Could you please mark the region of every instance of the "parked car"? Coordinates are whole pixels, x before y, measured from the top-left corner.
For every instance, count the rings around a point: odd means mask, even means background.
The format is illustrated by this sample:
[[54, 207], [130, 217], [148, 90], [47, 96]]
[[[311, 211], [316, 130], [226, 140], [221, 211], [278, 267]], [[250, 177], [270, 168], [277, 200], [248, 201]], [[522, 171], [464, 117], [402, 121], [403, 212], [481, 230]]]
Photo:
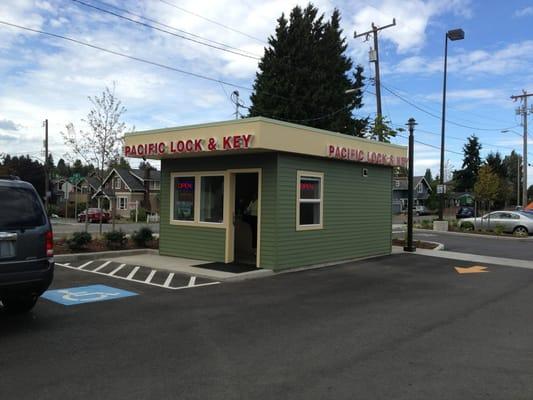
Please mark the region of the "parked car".
[[5, 309], [10, 312], [25, 312], [32, 309], [40, 295], [48, 288], [52, 281], [54, 270], [53, 247], [53, 235], [51, 225], [39, 196], [31, 184], [11, 177], [7, 179], [0, 178], [0, 299]]
[[460, 228], [467, 229], [480, 229], [493, 230], [497, 227], [500, 226], [503, 232], [512, 233], [518, 236], [526, 236], [533, 232], [533, 214], [520, 211], [496, 211], [485, 215], [480, 218], [466, 218], [459, 220], [458, 225]]
[[[88, 221], [91, 223], [95, 222], [99, 222], [101, 217], [103, 223], [107, 223], [110, 221], [111, 217], [109, 212], [105, 211], [100, 208], [89, 208], [88, 211]], [[86, 211], [84, 211], [78, 214], [78, 222], [85, 222], [86, 215], [87, 215]]]
[[456, 219], [471, 218], [475, 217], [475, 211], [474, 207], [468, 206], [463, 206], [458, 209], [458, 210], [456, 214]]
[[431, 214], [431, 212], [426, 206], [420, 205], [416, 205], [418, 206], [413, 206], [413, 212], [416, 216], [427, 215]]

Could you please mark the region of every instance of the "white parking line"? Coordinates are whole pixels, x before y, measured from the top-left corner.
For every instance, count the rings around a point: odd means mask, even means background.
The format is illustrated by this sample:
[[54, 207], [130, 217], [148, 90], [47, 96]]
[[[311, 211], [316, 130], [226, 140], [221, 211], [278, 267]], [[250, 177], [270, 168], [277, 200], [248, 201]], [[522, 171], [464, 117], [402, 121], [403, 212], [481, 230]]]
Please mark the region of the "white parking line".
[[174, 273], [170, 273], [165, 281], [163, 285], [165, 287], [169, 287], [170, 284], [172, 280], [175, 275]]
[[191, 276], [190, 280], [189, 281], [188, 286], [191, 287], [195, 285], [196, 278], [195, 276]]
[[77, 267], [78, 269], [82, 269], [91, 264], [94, 261], [89, 261], [85, 263], [78, 267]]
[[122, 264], [120, 265], [111, 272], [110, 271], [109, 275], [112, 276], [114, 275], [124, 267], [126, 266], [126, 264]]
[[126, 279], [131, 280], [132, 280], [133, 276], [137, 273], [140, 268], [139, 266], [136, 266], [130, 273], [126, 278]]
[[105, 262], [101, 265], [92, 271], [97, 272], [101, 270], [111, 263], [111, 261], [106, 261], [108, 262]]
[[[112, 278], [126, 280], [131, 282], [135, 282], [163, 288], [171, 290], [179, 290], [192, 288], [196, 288], [200, 287], [221, 284], [218, 281], [205, 283], [191, 286], [190, 285], [177, 287], [165, 286], [166, 283], [170, 284], [171, 280], [168, 277], [164, 284], [149, 283], [141, 280], [130, 279], [129, 277], [134, 275], [139, 269], [138, 265], [127, 277], [113, 275]], [[83, 272], [106, 276], [110, 274], [101, 272], [88, 270], [83, 270]], [[59, 263], [55, 264], [69, 269], [76, 270], [80, 269], [66, 264]], [[170, 272], [169, 277], [172, 275], [172, 278], [174, 274]], [[190, 283], [192, 279], [188, 282]]]
[[151, 283], [151, 281], [156, 273], [158, 271], [154, 270], [151, 270], [151, 271], [147, 277], [144, 282], [147, 283]]

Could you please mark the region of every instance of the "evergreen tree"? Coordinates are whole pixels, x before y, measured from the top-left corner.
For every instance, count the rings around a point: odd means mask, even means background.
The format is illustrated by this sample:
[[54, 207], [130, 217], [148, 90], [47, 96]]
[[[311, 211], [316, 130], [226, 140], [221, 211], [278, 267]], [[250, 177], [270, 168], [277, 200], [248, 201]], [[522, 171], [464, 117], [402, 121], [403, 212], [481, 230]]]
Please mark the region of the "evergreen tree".
[[[358, 65], [354, 71], [352, 61], [345, 53], [347, 45], [340, 26], [340, 12], [335, 9], [329, 21], [324, 22], [324, 15], [318, 15], [318, 9], [310, 4], [304, 9], [298, 6], [292, 10], [288, 21], [283, 13], [279, 19], [275, 34], [269, 38], [269, 47], [265, 49], [254, 84], [254, 92], [251, 97], [250, 116], [264, 116], [362, 137], [368, 122], [368, 118], [356, 119], [353, 115], [354, 109], [362, 108], [363, 68]], [[355, 89], [353, 93], [344, 93], [349, 89]]]
[[70, 167], [68, 166], [63, 158], [60, 158], [58, 162], [56, 168], [56, 172], [58, 176], [62, 177], [67, 178], [71, 176], [70, 169]]
[[473, 190], [481, 165], [480, 151], [482, 147], [478, 140], [477, 136], [473, 135], [468, 138], [468, 142], [464, 145], [463, 150], [464, 155], [462, 169], [454, 172], [455, 190], [459, 192], [464, 192]]
[[521, 179], [519, 179], [519, 175], [521, 175], [521, 171], [519, 172], [522, 166], [522, 157], [513, 150], [510, 155], [505, 156], [503, 163], [505, 167], [507, 175], [508, 180], [510, 185], [510, 193], [509, 200], [511, 204], [520, 204], [521, 200], [519, 197], [517, 200], [517, 187], [520, 187], [521, 191]]
[[500, 178], [503, 179], [507, 179], [507, 171], [506, 167], [503, 163], [503, 161], [499, 152], [494, 153], [492, 151], [486, 158], [485, 160], [486, 164], [490, 166], [492, 171]]
[[431, 169], [427, 168], [425, 172], [424, 177], [430, 186], [432, 184], [433, 180]]
[[491, 171], [495, 174], [499, 183], [499, 192], [494, 204], [496, 208], [505, 208], [513, 195], [511, 185], [508, 179], [508, 172], [506, 166], [503, 161], [499, 152], [494, 153], [492, 152], [485, 158], [485, 164], [490, 167]]

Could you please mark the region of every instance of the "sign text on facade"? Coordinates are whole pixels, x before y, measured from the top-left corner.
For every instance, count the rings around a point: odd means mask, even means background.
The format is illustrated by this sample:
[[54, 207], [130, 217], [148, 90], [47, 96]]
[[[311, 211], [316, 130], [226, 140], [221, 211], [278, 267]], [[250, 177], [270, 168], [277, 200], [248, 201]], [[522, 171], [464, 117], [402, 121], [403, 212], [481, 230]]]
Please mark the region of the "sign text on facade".
[[407, 166], [408, 157], [396, 156], [374, 151], [366, 151], [361, 149], [355, 148], [332, 145], [328, 145], [327, 152], [328, 157], [338, 159], [359, 162], [392, 166]]

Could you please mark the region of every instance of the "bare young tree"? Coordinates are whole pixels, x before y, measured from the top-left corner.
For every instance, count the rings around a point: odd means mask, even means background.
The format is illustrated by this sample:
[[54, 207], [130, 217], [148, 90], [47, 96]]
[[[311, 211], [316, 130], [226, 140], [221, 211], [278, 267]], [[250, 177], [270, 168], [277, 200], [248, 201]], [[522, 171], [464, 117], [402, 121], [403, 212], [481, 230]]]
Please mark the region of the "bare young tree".
[[[88, 164], [92, 164], [97, 166], [96, 176], [102, 185], [106, 168], [113, 161], [120, 157], [124, 133], [126, 130], [126, 125], [122, 120], [122, 116], [127, 111], [115, 94], [115, 83], [111, 90], [107, 85], [100, 96], [89, 96], [89, 100], [92, 105], [86, 119], [82, 120], [88, 127], [87, 131], [81, 130], [77, 133], [72, 122], [66, 125], [67, 132], [61, 132], [65, 143], [72, 151], [72, 156], [67, 155], [68, 158], [78, 157], [82, 159]], [[101, 219], [100, 217], [100, 233], [102, 232]], [[86, 214], [86, 228], [88, 218]], [[89, 205], [87, 201], [87, 210]]]

